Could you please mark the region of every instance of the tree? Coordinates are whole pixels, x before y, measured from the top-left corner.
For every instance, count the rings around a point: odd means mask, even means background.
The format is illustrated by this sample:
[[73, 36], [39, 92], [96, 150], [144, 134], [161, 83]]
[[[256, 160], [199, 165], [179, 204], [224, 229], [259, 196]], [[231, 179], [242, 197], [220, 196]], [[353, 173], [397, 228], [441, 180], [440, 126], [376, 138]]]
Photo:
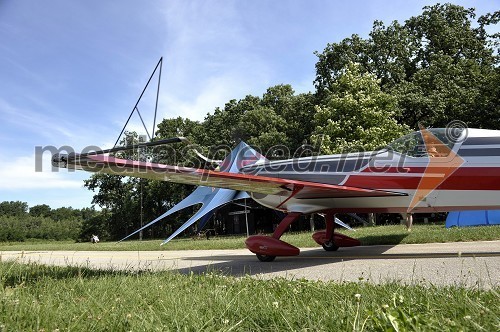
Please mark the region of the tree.
[[28, 212], [28, 205], [26, 202], [16, 201], [4, 201], [0, 203], [0, 216], [23, 216], [27, 214]]
[[258, 108], [245, 112], [240, 118], [239, 121], [235, 126], [234, 131], [239, 137], [247, 143], [253, 146], [262, 153], [265, 154], [274, 146], [279, 145], [287, 145], [287, 135], [283, 132], [286, 124], [282, 117], [280, 116], [271, 108], [259, 106]]
[[239, 122], [244, 113], [255, 109], [260, 106], [261, 98], [250, 95], [248, 95], [240, 101], [234, 100], [234, 99], [225, 104], [224, 108], [216, 108], [212, 114], [207, 114], [202, 125], [202, 132], [196, 137], [198, 143], [206, 147], [216, 145], [232, 147], [236, 145], [242, 139], [240, 130], [234, 130], [234, 128]]
[[370, 72], [380, 79], [381, 90], [396, 97], [398, 105], [402, 112], [397, 119], [415, 129], [419, 123], [429, 126], [445, 126], [450, 120], [460, 120], [477, 127], [500, 128], [500, 105], [499, 101], [500, 89], [498, 46], [499, 34], [488, 35], [486, 31], [487, 26], [498, 22], [499, 12], [482, 16], [474, 23], [475, 11], [451, 4], [437, 5], [424, 7], [422, 14], [408, 19], [403, 25], [396, 21], [387, 27], [380, 21], [375, 22], [369, 38], [365, 40], [356, 35], [351, 36], [338, 43], [328, 44], [323, 53], [317, 53], [316, 78], [317, 95], [322, 98], [328, 94], [338, 77], [343, 73], [350, 62], [360, 63], [362, 72]]
[[278, 144], [286, 145], [292, 153], [300, 148], [303, 144], [308, 142], [311, 134], [314, 128], [313, 123], [313, 119], [315, 112], [316, 97], [313, 94], [307, 93], [296, 95], [291, 85], [283, 84], [268, 88], [262, 99], [262, 105], [273, 109], [276, 114], [281, 117], [282, 124], [280, 125], [281, 131], [286, 135]]
[[65, 220], [74, 220], [81, 219], [81, 211], [77, 209], [74, 209], [70, 207], [63, 207], [55, 209], [51, 209], [50, 218], [51, 218], [56, 221]]
[[[180, 117], [170, 119], [164, 119], [158, 124], [157, 137], [158, 140], [175, 137], [184, 137], [194, 144], [198, 143], [199, 137], [203, 131], [199, 122]], [[177, 165], [192, 166], [191, 163], [195, 162], [194, 155], [191, 150], [191, 147], [186, 145], [185, 143], [176, 143], [163, 146], [158, 146], [152, 152], [152, 156], [153, 160], [159, 162], [171, 165]], [[203, 148], [202, 146], [196, 145], [197, 148]]]
[[109, 221], [111, 218], [109, 211], [106, 209], [100, 210], [102, 211], [97, 211], [93, 208], [86, 208], [82, 210], [83, 220], [81, 226], [81, 231], [77, 239], [84, 242], [89, 241], [92, 235], [97, 235], [102, 240], [106, 240], [110, 238], [109, 229]]
[[123, 176], [97, 173], [92, 175], [89, 179], [84, 181], [84, 186], [93, 191], [96, 192], [93, 197], [92, 204], [96, 204], [101, 207], [111, 212], [107, 221], [108, 223], [107, 231], [113, 239], [117, 239], [121, 236], [126, 235], [128, 228], [134, 224], [129, 218], [135, 215], [129, 213], [132, 208], [133, 203], [130, 198], [131, 194], [130, 187], [125, 181], [122, 181]]
[[42, 205], [37, 205], [29, 208], [29, 212], [30, 216], [39, 217], [49, 217], [51, 216], [51, 212], [52, 210], [49, 205], [45, 204], [40, 204]]
[[253, 146], [264, 154], [269, 153], [274, 154], [272, 146], [286, 146], [293, 152], [308, 140], [313, 129], [312, 122], [314, 111], [315, 96], [311, 94], [302, 94], [296, 95], [292, 87], [287, 84], [281, 84], [268, 88], [262, 97], [248, 95], [239, 101], [231, 100], [222, 108], [217, 108], [213, 114], [208, 114], [202, 125], [201, 135], [197, 136], [198, 142], [204, 146], [221, 145], [227, 147], [234, 147], [241, 139]]
[[372, 74], [362, 73], [358, 64], [350, 64], [347, 68], [345, 73], [339, 76], [331, 86], [331, 92], [325, 98], [325, 104], [317, 107], [315, 118], [316, 128], [312, 137], [313, 141], [321, 147], [321, 152], [331, 154], [376, 149], [386, 145], [409, 130], [407, 126], [398, 124], [396, 117], [399, 112], [395, 98], [381, 91], [378, 81]]

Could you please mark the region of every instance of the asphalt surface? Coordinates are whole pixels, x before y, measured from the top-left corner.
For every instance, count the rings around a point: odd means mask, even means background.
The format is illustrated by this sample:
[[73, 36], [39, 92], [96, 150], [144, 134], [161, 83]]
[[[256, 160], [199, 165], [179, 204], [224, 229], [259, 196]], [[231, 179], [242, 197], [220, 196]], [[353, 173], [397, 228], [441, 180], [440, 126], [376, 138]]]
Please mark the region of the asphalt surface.
[[340, 249], [336, 252], [326, 252], [321, 248], [302, 249], [300, 256], [286, 257], [279, 257], [273, 262], [265, 263], [258, 261], [255, 255], [246, 250], [140, 251], [8, 251], [0, 252], [0, 260], [15, 260], [25, 263], [32, 262], [64, 266], [68, 265], [104, 269], [137, 270], [173, 270], [182, 273], [201, 273], [215, 271], [228, 275], [241, 276], [249, 275], [259, 278], [283, 277], [290, 279], [303, 279], [345, 282], [350, 281], [380, 283], [398, 281], [407, 284], [442, 285], [455, 285], [485, 288], [499, 287], [500, 278], [500, 241], [484, 241], [482, 242], [436, 243], [428, 244], [365, 246]]

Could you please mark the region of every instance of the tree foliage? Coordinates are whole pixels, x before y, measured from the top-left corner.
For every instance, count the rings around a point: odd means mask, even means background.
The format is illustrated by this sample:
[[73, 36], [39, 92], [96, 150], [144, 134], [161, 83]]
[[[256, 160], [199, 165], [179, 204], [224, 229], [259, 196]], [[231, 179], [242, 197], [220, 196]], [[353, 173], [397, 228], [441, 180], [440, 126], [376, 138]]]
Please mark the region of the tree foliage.
[[319, 59], [316, 65], [316, 81], [317, 93], [321, 96], [328, 94], [337, 79], [345, 70], [350, 63], [359, 63], [364, 71], [374, 74], [380, 81], [380, 85], [383, 91], [397, 97], [398, 105], [402, 111], [398, 120], [416, 129], [418, 122], [428, 126], [445, 126], [450, 120], [461, 120], [473, 127], [499, 128], [500, 108], [499, 104], [500, 86], [498, 46], [499, 34], [488, 35], [487, 26], [498, 22], [499, 13], [488, 14], [475, 21], [475, 10], [451, 4], [437, 5], [425, 7], [421, 15], [408, 19], [403, 25], [396, 21], [386, 27], [381, 21], [376, 21], [367, 40], [355, 35], [336, 43], [328, 44], [323, 53], [316, 53]]
[[368, 150], [372, 150], [383, 147], [409, 130], [408, 126], [399, 124], [396, 120], [399, 111], [394, 97], [381, 91], [378, 80], [370, 73], [361, 73], [359, 64], [350, 64], [345, 73], [341, 74], [331, 87], [330, 92], [324, 101], [324, 105], [318, 107], [314, 118], [316, 126], [312, 139], [317, 144], [321, 144], [321, 152], [329, 154]]
[[0, 203], [0, 215], [7, 216], [25, 216], [28, 212], [28, 205], [26, 202], [16, 201], [4, 201]]
[[[91, 208], [78, 209], [74, 209], [70, 207], [64, 207], [53, 209], [46, 204], [36, 205], [30, 208], [26, 202], [16, 201], [5, 201], [0, 203], [0, 242], [5, 241], [24, 241], [28, 239], [63, 240], [77, 240], [82, 238], [83, 224], [97, 215], [101, 212]], [[87, 241], [91, 236], [83, 238]]]

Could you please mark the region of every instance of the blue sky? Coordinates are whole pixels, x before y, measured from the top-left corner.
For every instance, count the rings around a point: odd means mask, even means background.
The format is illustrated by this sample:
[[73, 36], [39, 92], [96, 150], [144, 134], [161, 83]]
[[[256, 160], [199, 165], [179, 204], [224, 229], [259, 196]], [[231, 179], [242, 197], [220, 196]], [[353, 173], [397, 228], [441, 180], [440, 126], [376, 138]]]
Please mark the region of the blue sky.
[[[97, 145], [103, 148], [112, 146], [158, 59], [164, 57], [158, 118], [183, 116], [195, 120], [203, 120], [204, 116], [231, 99], [239, 99], [248, 94], [262, 95], [268, 87], [278, 84], [291, 84], [297, 92], [313, 91], [316, 57], [313, 52], [323, 50], [328, 43], [338, 42], [354, 33], [366, 37], [375, 19], [389, 23], [394, 20], [402, 21], [421, 13], [422, 6], [436, 1], [350, 1], [306, 0], [200, 1], [179, 0], [173, 1], [134, 1], [0, 0], [0, 201], [21, 200], [31, 205], [47, 204], [54, 208], [63, 206], [84, 207], [91, 205], [92, 193], [83, 187], [83, 180], [89, 177], [88, 173], [50, 172], [48, 153], [44, 159], [44, 172], [35, 172], [34, 150], [36, 146], [54, 146], [71, 145], [77, 152], [87, 145]], [[500, 1], [454, 1], [466, 7], [475, 7], [479, 15], [498, 10]], [[154, 93], [147, 93], [140, 107], [147, 121], [152, 124]], [[139, 120], [135, 118], [129, 129], [139, 129]]]

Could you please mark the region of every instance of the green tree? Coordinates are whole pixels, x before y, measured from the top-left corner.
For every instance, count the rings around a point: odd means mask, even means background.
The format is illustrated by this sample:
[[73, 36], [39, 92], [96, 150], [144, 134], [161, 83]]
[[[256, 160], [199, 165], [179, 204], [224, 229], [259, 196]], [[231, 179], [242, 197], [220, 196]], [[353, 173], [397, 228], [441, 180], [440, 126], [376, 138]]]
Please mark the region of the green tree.
[[268, 88], [262, 99], [262, 105], [272, 109], [281, 119], [281, 123], [278, 127], [285, 135], [278, 144], [286, 145], [292, 153], [301, 147], [305, 143], [307, 143], [314, 128], [313, 121], [315, 110], [316, 99], [313, 94], [307, 93], [296, 95], [291, 85], [283, 84]]
[[28, 212], [28, 205], [26, 202], [16, 201], [4, 201], [0, 203], [0, 216], [23, 216], [27, 214]]
[[315, 95], [309, 93], [296, 95], [292, 87], [286, 83], [268, 88], [261, 98], [249, 95], [239, 101], [231, 100], [222, 108], [217, 108], [213, 114], [208, 114], [202, 125], [201, 135], [197, 135], [198, 142], [204, 146], [221, 145], [228, 147], [234, 147], [241, 139], [253, 146], [264, 154], [268, 153], [273, 154], [272, 146], [287, 146], [292, 152], [309, 140], [313, 128], [312, 121], [314, 114]]
[[158, 146], [151, 151], [153, 160], [159, 162], [171, 165], [194, 166], [199, 167], [202, 165], [196, 164], [196, 156], [192, 151], [193, 147], [203, 151], [203, 146], [199, 144], [200, 136], [203, 131], [202, 127], [199, 122], [179, 117], [176, 118], [168, 119], [164, 119], [158, 124], [157, 137], [158, 140], [175, 137], [185, 137], [195, 146], [190, 146], [185, 143], [176, 143], [163, 146]]
[[321, 147], [321, 151], [327, 154], [365, 150], [372, 150], [386, 145], [409, 130], [407, 126], [398, 124], [396, 117], [399, 112], [395, 98], [381, 91], [378, 80], [372, 74], [362, 73], [358, 64], [351, 64], [347, 68], [345, 73], [339, 76], [331, 86], [331, 92], [325, 98], [325, 105], [317, 107], [315, 118], [316, 128], [312, 137], [313, 141]]
[[81, 219], [81, 211], [77, 209], [74, 209], [70, 207], [63, 207], [55, 209], [51, 209], [50, 218], [51, 218], [56, 221], [65, 220], [72, 220]]
[[500, 128], [500, 110], [499, 106], [500, 84], [498, 48], [499, 34], [487, 34], [487, 27], [498, 22], [499, 12], [483, 15], [475, 22], [475, 10], [451, 4], [437, 5], [424, 7], [422, 14], [408, 19], [403, 25], [396, 21], [387, 27], [380, 21], [375, 22], [369, 38], [365, 40], [356, 35], [351, 36], [338, 43], [329, 44], [322, 53], [317, 53], [318, 59], [316, 66], [317, 77], [315, 81], [318, 95], [321, 99], [328, 94], [338, 77], [343, 73], [350, 62], [360, 63], [362, 72], [372, 73], [379, 79], [382, 90], [396, 97], [398, 105], [402, 111], [398, 119], [414, 128], [420, 123], [429, 126], [443, 126], [452, 120], [461, 120], [472, 126], [494, 128]]
[[52, 210], [49, 205], [45, 204], [40, 204], [42, 205], [37, 205], [29, 208], [29, 212], [30, 216], [39, 217], [50, 217], [51, 215]]
[[239, 121], [234, 128], [234, 132], [238, 134], [239, 137], [247, 143], [255, 147], [265, 155], [273, 146], [281, 144], [287, 145], [288, 141], [286, 134], [284, 132], [284, 128], [286, 124], [283, 118], [280, 116], [271, 108], [270, 108], [260, 106], [257, 108], [246, 112], [241, 116]]
[[207, 114], [202, 124], [202, 129], [200, 133], [196, 138], [198, 143], [206, 147], [214, 145], [218, 145], [231, 147], [236, 145], [243, 138], [239, 135], [243, 134], [238, 130], [234, 130], [234, 128], [239, 122], [244, 113], [255, 109], [260, 106], [261, 98], [249, 95], [238, 101], [234, 99], [225, 104], [224, 108], [216, 108], [212, 114]]
[[108, 220], [108, 225], [107, 230], [112, 238], [116, 239], [126, 233], [131, 224], [130, 218], [134, 215], [129, 216], [128, 213], [132, 207], [130, 200], [131, 193], [130, 190], [130, 186], [126, 182], [122, 181], [123, 176], [98, 173], [92, 175], [89, 179], [84, 181], [84, 186], [95, 193], [93, 197], [92, 204], [96, 204], [101, 207], [111, 212], [110, 218]]
[[90, 240], [92, 235], [97, 235], [102, 240], [106, 240], [111, 238], [109, 231], [110, 231], [109, 222], [112, 219], [109, 210], [103, 208], [101, 211], [97, 211], [93, 208], [87, 208], [82, 210], [83, 218], [81, 225], [81, 230], [78, 236], [78, 240], [85, 242]]

